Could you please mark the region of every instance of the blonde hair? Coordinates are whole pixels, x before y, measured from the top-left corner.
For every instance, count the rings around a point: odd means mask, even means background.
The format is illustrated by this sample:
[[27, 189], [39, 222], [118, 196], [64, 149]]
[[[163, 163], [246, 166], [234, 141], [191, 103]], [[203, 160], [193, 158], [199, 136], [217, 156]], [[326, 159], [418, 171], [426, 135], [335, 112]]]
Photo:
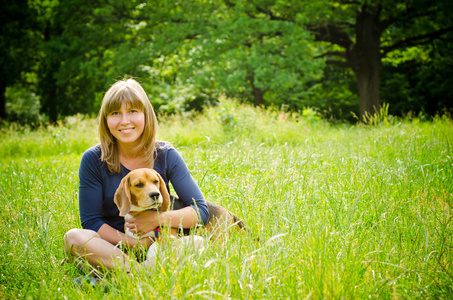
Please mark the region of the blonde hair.
[[119, 149], [115, 137], [111, 134], [107, 124], [107, 117], [110, 113], [119, 109], [123, 101], [130, 105], [131, 108], [137, 108], [144, 112], [145, 120], [145, 125], [143, 133], [139, 138], [138, 146], [133, 150], [142, 152], [146, 163], [151, 169], [154, 165], [154, 157], [157, 127], [157, 119], [153, 108], [142, 86], [135, 79], [119, 80], [108, 90], [104, 96], [98, 118], [99, 122], [99, 136], [101, 144], [101, 160], [107, 164], [108, 168], [112, 174], [121, 172], [121, 167], [119, 159]]

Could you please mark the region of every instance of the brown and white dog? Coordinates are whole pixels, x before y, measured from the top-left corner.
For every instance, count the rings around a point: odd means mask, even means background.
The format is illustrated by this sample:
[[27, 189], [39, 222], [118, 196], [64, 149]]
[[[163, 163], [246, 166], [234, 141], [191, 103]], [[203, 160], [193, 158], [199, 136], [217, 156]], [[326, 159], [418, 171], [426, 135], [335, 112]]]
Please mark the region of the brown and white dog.
[[[162, 178], [155, 170], [146, 168], [133, 170], [123, 178], [114, 196], [114, 202], [118, 207], [120, 216], [124, 216], [126, 220], [133, 218], [128, 212], [141, 212], [146, 210], [167, 211], [171, 209], [180, 209], [185, 205], [177, 198], [171, 200], [165, 184]], [[207, 204], [210, 216], [208, 221], [204, 226], [211, 238], [215, 240], [232, 228], [240, 230], [245, 227], [244, 223], [235, 215], [223, 207], [214, 203], [207, 201]], [[140, 237], [157, 237], [155, 232], [152, 231]], [[138, 239], [126, 226], [125, 228], [125, 233]], [[175, 228], [171, 233], [176, 236], [177, 232]]]

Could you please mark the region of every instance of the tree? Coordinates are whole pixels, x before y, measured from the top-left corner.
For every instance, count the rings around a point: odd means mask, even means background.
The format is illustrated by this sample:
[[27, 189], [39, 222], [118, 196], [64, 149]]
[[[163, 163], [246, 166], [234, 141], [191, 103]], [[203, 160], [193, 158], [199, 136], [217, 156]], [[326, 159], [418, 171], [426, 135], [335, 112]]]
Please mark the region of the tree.
[[50, 2], [37, 0], [33, 2], [35, 11], [40, 18], [40, 30], [45, 38], [41, 45], [42, 57], [40, 61], [40, 67], [38, 87], [41, 95], [42, 111], [49, 116], [50, 121], [55, 121], [61, 116], [69, 115], [77, 113], [95, 113], [98, 109], [106, 88], [117, 79], [132, 73], [135, 77], [146, 73], [140, 71], [140, 67], [148, 62], [148, 54], [142, 50], [147, 47], [137, 35], [137, 23], [133, 14], [140, 10], [140, 2], [136, 1], [114, 1], [116, 2], [79, 0]]
[[[449, 1], [412, 0], [404, 2], [385, 0], [370, 1], [366, 0], [283, 1], [263, 0], [244, 1], [225, 0], [212, 2], [203, 6], [196, 1], [175, 4], [169, 13], [159, 36], [172, 44], [172, 48], [183, 52], [190, 62], [185, 69], [181, 68], [178, 77], [182, 77], [199, 85], [215, 85], [209, 79], [216, 82], [218, 88], [228, 95], [242, 99], [251, 99], [256, 105], [285, 103], [289, 98], [301, 102], [325, 95], [311, 95], [309, 84], [319, 80], [321, 63], [313, 62], [312, 57], [327, 58], [328, 64], [349, 68], [354, 72], [359, 98], [359, 113], [362, 118], [365, 113], [373, 114], [380, 111], [380, 91], [382, 59], [397, 49], [425, 45], [444, 37], [453, 30], [452, 21], [449, 15], [453, 8]], [[310, 29], [319, 45], [315, 47], [304, 29]], [[178, 26], [182, 29], [175, 40], [168, 33], [175, 33]]]
[[251, 98], [255, 106], [288, 104], [288, 99], [294, 90], [307, 89], [307, 82], [321, 78], [323, 61], [313, 61], [312, 57], [318, 53], [316, 48], [312, 47], [312, 38], [307, 30], [303, 26], [302, 20], [296, 17], [290, 21], [284, 16], [292, 13], [285, 4], [278, 1], [224, 1], [224, 12], [220, 17], [211, 21], [209, 35], [202, 38], [203, 42], [200, 49], [197, 53], [203, 53], [202, 57], [194, 61], [209, 61], [212, 67], [208, 69], [208, 72], [214, 73], [220, 87], [225, 87], [224, 91], [227, 95], [244, 99]]
[[318, 53], [316, 48], [312, 46], [312, 38], [299, 20], [293, 22], [280, 17], [276, 18], [270, 8], [288, 11], [286, 6], [280, 6], [280, 1], [266, 1], [265, 7], [260, 6], [263, 1], [204, 1], [166, 1], [164, 6], [155, 5], [145, 14], [140, 14], [140, 20], [146, 23], [141, 36], [147, 31], [152, 38], [150, 44], [153, 53], [161, 55], [166, 60], [177, 54], [180, 64], [174, 67], [175, 80], [188, 85], [193, 85], [204, 91], [220, 93], [259, 105], [264, 105], [284, 103], [287, 95], [294, 89], [303, 89], [308, 81], [322, 77], [322, 61], [313, 61], [312, 57]]
[[428, 45], [406, 48], [408, 49], [393, 51], [388, 57], [383, 60], [383, 64], [381, 84], [381, 93], [382, 97], [389, 105], [389, 112], [393, 115], [412, 112], [419, 112], [430, 115], [435, 115], [439, 113], [443, 113], [453, 108], [453, 91], [450, 86], [453, 86], [453, 43], [447, 39], [439, 39]]
[[6, 100], [5, 96], [6, 88], [21, 80], [22, 72], [28, 71], [32, 67], [34, 50], [37, 44], [36, 42], [37, 38], [33, 30], [34, 24], [34, 20], [30, 11], [27, 0], [12, 1], [2, 0], [0, 11], [0, 119], [6, 119]]
[[[193, 1], [157, 0], [152, 1], [128, 0], [109, 1], [101, 0], [28, 0], [27, 13], [9, 5], [10, 15], [2, 19], [2, 25], [0, 87], [14, 84], [31, 65], [36, 66], [37, 84], [42, 110], [54, 121], [61, 116], [77, 113], [93, 113], [97, 111], [104, 92], [110, 83], [125, 76], [137, 77], [143, 84], [154, 104], [170, 111], [198, 107], [208, 104], [220, 93], [259, 105], [288, 105], [292, 108], [300, 109], [307, 105], [333, 107], [343, 110], [355, 109], [353, 102], [360, 102], [360, 114], [373, 113], [380, 105], [381, 64], [383, 59], [409, 47], [429, 47], [434, 40], [445, 39], [452, 32], [451, 5], [448, 1], [409, 0], [403, 3], [387, 0], [319, 0], [315, 1], [291, 0], [231, 0]], [[411, 73], [424, 78], [436, 78], [439, 69], [426, 67]], [[439, 49], [432, 47], [428, 56], [442, 68], [444, 60], [437, 58]], [[408, 87], [401, 92], [411, 96], [423, 87]], [[336, 66], [346, 67], [345, 72], [334, 74]], [[385, 81], [397, 85], [398, 81], [386, 76]], [[444, 40], [443, 49], [446, 54], [451, 47]], [[351, 88], [351, 80], [354, 76], [358, 87]], [[433, 96], [444, 93], [445, 89], [437, 89]], [[401, 78], [409, 82], [415, 82], [413, 78]], [[417, 97], [416, 106], [424, 101]]]
[[360, 109], [360, 116], [363, 117], [365, 113], [373, 114], [380, 111], [380, 79], [382, 58], [397, 49], [431, 43], [433, 40], [441, 38], [453, 31], [453, 23], [451, 18], [452, 6], [451, 1], [431, 1], [419, 0], [400, 2], [387, 0], [367, 1], [342, 0], [322, 2], [324, 9], [317, 15], [319, 19], [307, 27], [315, 34], [315, 40], [329, 43], [329, 50], [320, 57], [336, 57], [326, 62], [354, 70], [359, 93]]

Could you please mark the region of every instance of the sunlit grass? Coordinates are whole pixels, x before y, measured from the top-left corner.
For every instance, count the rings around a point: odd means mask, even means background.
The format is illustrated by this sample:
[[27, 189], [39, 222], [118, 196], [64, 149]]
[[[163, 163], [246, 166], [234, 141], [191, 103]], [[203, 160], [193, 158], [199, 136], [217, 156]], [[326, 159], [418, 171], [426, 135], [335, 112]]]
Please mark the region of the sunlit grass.
[[5, 126], [1, 129], [0, 164], [1, 181], [0, 200], [2, 207], [0, 229], [3, 237], [0, 241], [0, 297], [11, 298], [179, 298], [295, 299], [302, 298], [447, 298], [453, 294], [453, 219], [452, 215], [453, 197], [453, 124], [448, 118], [437, 118], [431, 122], [397, 121], [370, 126], [358, 125], [331, 125], [298, 116], [240, 106], [227, 102], [221, 106], [208, 110], [205, 114], [191, 119], [176, 116], [161, 118], [159, 138], [171, 142], [181, 153], [207, 198], [228, 208], [245, 220], [250, 235], [232, 236], [224, 248], [209, 244], [200, 258], [193, 253], [174, 265], [164, 261], [154, 273], [136, 272], [133, 278], [119, 273], [106, 279], [107, 288], [74, 285], [73, 279], [80, 275], [73, 265], [59, 266], [63, 258], [62, 237], [68, 229], [79, 226], [77, 195], [77, 171], [82, 152], [96, 142], [95, 121], [77, 117], [69, 124], [30, 130]]

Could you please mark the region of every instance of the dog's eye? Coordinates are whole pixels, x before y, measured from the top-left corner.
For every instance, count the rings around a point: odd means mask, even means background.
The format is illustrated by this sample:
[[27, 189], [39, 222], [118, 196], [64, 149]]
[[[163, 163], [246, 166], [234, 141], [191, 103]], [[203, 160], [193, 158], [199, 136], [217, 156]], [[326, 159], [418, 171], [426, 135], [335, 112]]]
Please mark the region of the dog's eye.
[[138, 183], [134, 186], [138, 188], [143, 188], [144, 186], [144, 184], [142, 183]]
[[154, 183], [152, 184], [157, 185], [158, 184], [158, 180], [156, 180], [152, 182]]

